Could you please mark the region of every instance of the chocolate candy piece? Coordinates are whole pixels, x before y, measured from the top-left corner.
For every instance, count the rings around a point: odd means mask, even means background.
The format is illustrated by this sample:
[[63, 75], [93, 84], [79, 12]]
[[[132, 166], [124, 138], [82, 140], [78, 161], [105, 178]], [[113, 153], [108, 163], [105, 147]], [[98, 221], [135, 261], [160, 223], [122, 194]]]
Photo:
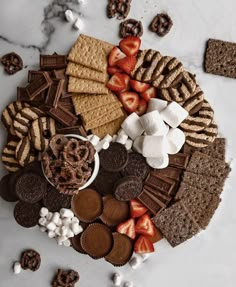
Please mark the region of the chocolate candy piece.
[[82, 249], [81, 243], [81, 239], [82, 233], [78, 233], [80, 234], [74, 236], [74, 237], [71, 238], [71, 243], [73, 248], [78, 252], [83, 254], [87, 254], [83, 248]]
[[150, 186], [146, 185], [144, 185], [143, 190], [144, 190], [152, 194], [156, 198], [166, 205], [168, 205], [172, 199], [172, 196], [167, 196], [169, 195], [164, 194], [159, 190]]
[[21, 256], [20, 262], [22, 269], [26, 270], [28, 269], [32, 271], [36, 271], [40, 268], [41, 262], [41, 257], [39, 253], [34, 250], [30, 250], [32, 249], [28, 250], [27, 250], [22, 253]]
[[89, 225], [83, 233], [81, 237], [81, 243], [82, 247], [92, 258], [97, 259], [101, 258], [107, 255], [111, 250], [113, 246], [113, 237], [111, 232], [109, 228], [103, 224], [98, 223], [94, 223]]
[[143, 184], [141, 179], [137, 177], [133, 176], [126, 176], [118, 181], [115, 186], [114, 191], [115, 197], [119, 200], [124, 201], [128, 201], [137, 197], [141, 193], [142, 189], [142, 184]]
[[117, 14], [117, 19], [122, 20], [120, 19], [124, 19], [128, 16], [130, 9], [132, 0], [110, 0], [108, 1], [107, 10], [107, 14], [108, 18], [112, 18], [116, 16]]
[[120, 36], [123, 38], [127, 38], [125, 37], [132, 36], [141, 37], [143, 34], [143, 29], [142, 22], [134, 19], [128, 19], [122, 22], [121, 21], [120, 28]]
[[145, 181], [145, 184], [154, 188], [155, 189], [159, 190], [162, 193], [168, 196], [172, 196], [175, 191], [176, 182], [173, 180], [160, 175], [150, 173]]
[[163, 169], [156, 169], [152, 171], [152, 174], [155, 175], [159, 175], [164, 176], [168, 178], [173, 179], [178, 181], [179, 180], [182, 173], [182, 170], [180, 169], [169, 166]]
[[36, 226], [38, 222], [40, 209], [41, 209], [41, 205], [40, 203], [36, 203], [32, 204], [21, 201], [20, 201], [15, 205], [14, 212], [14, 217], [17, 223], [22, 226], [26, 228], [28, 228]]
[[48, 70], [59, 69], [66, 68], [67, 64], [66, 56], [64, 55], [60, 55], [54, 54], [52, 55], [40, 55], [40, 68], [43, 70]]
[[80, 135], [84, 137], [87, 137], [87, 133], [82, 125], [80, 125], [76, 126], [63, 128], [58, 128], [57, 131], [58, 133], [66, 135], [67, 134], [73, 134]]
[[46, 107], [46, 111], [48, 115], [49, 115], [57, 121], [63, 125], [68, 127], [75, 126], [78, 119], [75, 115], [70, 112], [59, 104], [57, 107], [58, 108], [50, 107]]
[[74, 287], [77, 281], [78, 282], [79, 280], [79, 276], [78, 272], [74, 271], [75, 270], [70, 270], [66, 271], [61, 269], [58, 269], [57, 273], [52, 283], [52, 287]]
[[47, 94], [45, 101], [45, 104], [49, 106], [55, 107], [56, 108], [61, 97], [64, 83], [64, 81], [62, 78], [61, 80], [55, 79], [57, 80], [53, 80], [52, 83], [49, 88]]
[[66, 69], [61, 69], [57, 70], [53, 70], [53, 76], [57, 79], [65, 79], [66, 75], [65, 76]]
[[113, 243], [114, 241], [113, 247], [109, 254], [106, 257], [105, 255], [105, 260], [114, 265], [115, 266], [122, 266], [126, 264], [130, 259], [133, 253], [133, 243], [131, 239], [127, 236], [124, 234], [117, 233], [113, 233]]
[[18, 196], [20, 200], [21, 200], [28, 203], [35, 203], [39, 201], [43, 198], [46, 193], [47, 182], [46, 179], [34, 173], [29, 172], [25, 173], [24, 173], [17, 179], [15, 189]]
[[190, 156], [187, 154], [182, 153], [178, 153], [174, 155], [169, 155], [169, 165], [173, 167], [179, 168], [180, 169], [184, 169], [182, 170], [186, 169], [187, 166], [189, 161]]
[[19, 200], [19, 199], [15, 192], [13, 185], [11, 183], [12, 180], [11, 179], [13, 175], [14, 174], [8, 174], [3, 177], [2, 178], [0, 182], [0, 196], [6, 201], [11, 202], [15, 202]]
[[29, 70], [28, 73], [28, 83], [31, 83], [36, 80], [39, 80], [43, 73], [43, 71], [37, 71]]
[[1, 58], [1, 61], [2, 65], [6, 68], [4, 68], [7, 74], [12, 75], [19, 71], [23, 69], [23, 62], [21, 57], [17, 54], [13, 52], [5, 55]]
[[70, 208], [71, 204], [71, 196], [59, 193], [59, 192], [56, 188], [49, 184], [47, 186], [47, 192], [46, 196], [43, 197], [43, 202], [44, 206], [48, 208], [50, 212], [56, 212], [60, 211], [61, 208]]
[[128, 152], [124, 146], [124, 145], [117, 143], [111, 143], [108, 149], [106, 150], [102, 150], [100, 153], [100, 159], [102, 168], [107, 171], [114, 172], [118, 172], [125, 168], [128, 162]]
[[165, 36], [170, 30], [173, 25], [173, 23], [169, 15], [168, 14], [160, 13], [162, 14], [157, 14], [154, 18], [150, 25], [150, 29], [151, 31], [156, 33], [161, 37]]
[[103, 203], [102, 198], [99, 193], [92, 189], [84, 189], [77, 194], [72, 197], [71, 206], [73, 211], [77, 217], [81, 220], [85, 222], [91, 222], [95, 220], [102, 214], [103, 208]]
[[148, 190], [144, 189], [143, 189], [142, 193], [138, 196], [138, 200], [145, 206], [146, 206], [151, 213], [155, 215], [162, 211], [165, 207], [166, 209], [166, 205], [151, 193]]
[[150, 168], [146, 161], [146, 160], [141, 154], [134, 152], [132, 152], [128, 154], [128, 163], [122, 172], [124, 176], [130, 176], [128, 175], [135, 176], [136, 176], [142, 179], [145, 179], [147, 175], [150, 170]]

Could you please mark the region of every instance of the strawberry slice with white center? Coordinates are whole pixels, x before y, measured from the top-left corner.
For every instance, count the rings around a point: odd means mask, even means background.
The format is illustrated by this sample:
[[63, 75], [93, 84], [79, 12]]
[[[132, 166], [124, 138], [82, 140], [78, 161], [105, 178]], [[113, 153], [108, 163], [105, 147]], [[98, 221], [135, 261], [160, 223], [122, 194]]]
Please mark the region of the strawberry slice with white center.
[[140, 82], [135, 80], [130, 80], [130, 84], [133, 90], [134, 90], [139, 93], [142, 93], [146, 91], [150, 86], [149, 84]]
[[146, 213], [148, 209], [141, 203], [137, 200], [136, 199], [132, 199], [131, 201], [130, 199], [130, 213], [132, 218], [136, 218], [141, 216]]
[[139, 95], [147, 102], [149, 102], [151, 98], [156, 98], [157, 94], [157, 91], [155, 87], [151, 87], [144, 92]]
[[133, 92], [126, 91], [121, 93], [120, 92], [119, 98], [124, 108], [128, 113], [132, 113], [135, 112], [138, 107], [139, 103], [139, 97], [137, 93]]
[[119, 45], [122, 51], [128, 56], [136, 56], [139, 50], [141, 43], [141, 42], [140, 38], [133, 36], [129, 36], [120, 41]]
[[132, 72], [135, 67], [136, 63], [136, 58], [133, 56], [128, 56], [130, 57], [126, 57], [121, 59], [116, 62], [116, 65], [126, 73], [129, 74]]
[[125, 75], [120, 73], [117, 73], [113, 75], [110, 79], [106, 85], [106, 87], [110, 89], [112, 91], [116, 92], [120, 92], [126, 88]]
[[122, 223], [120, 223], [117, 227], [116, 231], [122, 234], [125, 234], [132, 239], [135, 239], [136, 235], [135, 230], [135, 223], [134, 219], [130, 219]]
[[136, 241], [134, 245], [134, 249], [135, 253], [142, 254], [147, 253], [151, 253], [155, 251], [154, 246], [150, 240], [146, 237], [142, 235], [136, 240]]
[[139, 105], [136, 111], [135, 112], [140, 116], [142, 116], [147, 110], [147, 103], [144, 99], [140, 99], [139, 101]]
[[122, 73], [123, 72], [120, 68], [116, 67], [109, 67], [108, 66], [107, 71], [109, 75], [113, 75], [117, 73]]
[[124, 76], [125, 85], [125, 89], [123, 90], [122, 91], [122, 92], [127, 91], [130, 89], [130, 79], [129, 75], [125, 74], [123, 74]]
[[127, 56], [117, 47], [114, 47], [111, 51], [109, 55], [108, 61], [109, 65], [110, 66], [112, 67], [116, 65], [117, 61]]
[[136, 233], [144, 235], [148, 235], [153, 236], [155, 233], [155, 227], [148, 214], [144, 214], [143, 216], [139, 218], [135, 226], [135, 229]]

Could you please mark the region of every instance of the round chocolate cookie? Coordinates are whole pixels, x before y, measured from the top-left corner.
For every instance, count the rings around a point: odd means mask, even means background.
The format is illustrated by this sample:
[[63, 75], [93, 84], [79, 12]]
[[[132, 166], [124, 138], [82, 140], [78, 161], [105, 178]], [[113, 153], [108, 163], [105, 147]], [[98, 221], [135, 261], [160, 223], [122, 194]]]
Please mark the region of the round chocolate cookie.
[[102, 150], [100, 153], [100, 160], [102, 168], [106, 170], [107, 171], [114, 172], [118, 172], [125, 168], [128, 162], [128, 152], [125, 147], [125, 146], [119, 143], [111, 143], [109, 148], [106, 150]]
[[60, 211], [61, 208], [70, 208], [71, 204], [71, 200], [72, 196], [60, 193], [59, 192], [56, 188], [49, 184], [48, 183], [47, 189], [47, 193], [45, 197], [44, 195], [43, 202], [44, 206], [48, 208], [50, 212], [56, 212]]
[[109, 228], [103, 224], [99, 223], [93, 223], [92, 225], [91, 223], [83, 233], [81, 237], [81, 245], [82, 247], [92, 258], [97, 259], [101, 258], [107, 255], [111, 250], [113, 246], [113, 237], [111, 232]]
[[114, 241], [113, 247], [109, 254], [106, 257], [105, 255], [105, 260], [114, 265], [115, 266], [122, 266], [126, 264], [130, 259], [132, 255], [133, 251], [133, 243], [131, 239], [127, 236], [123, 234], [117, 233], [113, 233], [113, 243]]
[[120, 223], [125, 221], [129, 216], [129, 206], [127, 202], [122, 201], [118, 200], [112, 195], [108, 195], [103, 197], [103, 206], [104, 206], [102, 215], [100, 217], [103, 223], [111, 227], [114, 226], [118, 225]]
[[114, 190], [115, 197], [119, 200], [124, 201], [128, 201], [135, 198], [141, 193], [143, 184], [141, 179], [135, 176], [127, 176], [123, 178], [116, 183]]
[[3, 177], [2, 178], [0, 182], [0, 194], [2, 198], [6, 201], [11, 202], [15, 202], [19, 200], [19, 199], [15, 192], [14, 186], [12, 186], [11, 181], [12, 175], [14, 174], [8, 174]]
[[95, 180], [92, 184], [92, 188], [93, 186], [100, 194], [105, 195], [109, 194], [113, 194], [113, 192], [114, 184], [121, 178], [121, 174], [118, 172], [109, 172], [105, 170], [102, 168], [100, 168], [99, 172]]
[[94, 190], [92, 189], [84, 189], [77, 194], [72, 197], [71, 206], [73, 211], [77, 217], [81, 220], [85, 222], [91, 222], [95, 220], [102, 214], [103, 208], [103, 204], [101, 195]]
[[82, 254], [87, 254], [83, 248], [82, 249], [81, 243], [81, 239], [82, 233], [79, 234], [71, 238], [71, 243], [73, 248], [78, 252]]
[[128, 154], [128, 163], [127, 165], [122, 172], [124, 176], [136, 176], [142, 179], [143, 180], [145, 179], [147, 175], [150, 170], [150, 168], [146, 161], [146, 160], [141, 154], [134, 152], [132, 152]]
[[46, 179], [36, 174], [31, 172], [26, 172], [28, 173], [22, 173], [22, 174], [16, 181], [15, 189], [17, 196], [18, 194], [19, 199], [25, 202], [31, 203], [35, 203], [39, 201], [43, 198], [46, 193], [47, 183]]
[[41, 205], [40, 203], [36, 203], [32, 204], [21, 201], [20, 201], [15, 205], [14, 212], [14, 217], [17, 223], [22, 226], [26, 228], [28, 228], [36, 226], [38, 222], [40, 209], [41, 209]]

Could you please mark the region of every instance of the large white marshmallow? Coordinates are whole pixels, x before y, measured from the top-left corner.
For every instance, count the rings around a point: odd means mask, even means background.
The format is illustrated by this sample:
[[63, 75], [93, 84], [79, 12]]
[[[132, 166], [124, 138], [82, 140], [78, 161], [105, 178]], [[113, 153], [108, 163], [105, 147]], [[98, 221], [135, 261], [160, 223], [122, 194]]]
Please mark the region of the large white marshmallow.
[[161, 112], [161, 116], [164, 121], [173, 128], [175, 128], [179, 126], [182, 122], [188, 116], [188, 112], [177, 103], [176, 102], [172, 102]]
[[162, 135], [164, 134], [166, 130], [166, 126], [160, 115], [160, 113], [157, 110], [147, 113], [140, 117], [140, 121], [147, 135], [152, 135], [156, 134], [157, 135]]
[[[168, 133], [170, 128], [169, 127], [166, 123], [165, 126], [165, 130], [164, 128], [162, 132], [163, 134], [161, 135], [166, 136]], [[155, 136], [159, 136], [160, 135], [159, 130], [157, 133], [153, 134]]]
[[174, 154], [178, 153], [184, 144], [185, 142], [185, 135], [183, 131], [177, 128], [173, 129], [172, 127], [167, 134], [168, 148], [168, 154]]
[[136, 138], [133, 143], [133, 147], [134, 151], [139, 152], [137, 153], [142, 153], [143, 145], [144, 137], [146, 136], [140, 136]]
[[126, 134], [133, 140], [134, 140], [144, 132], [144, 130], [140, 122], [140, 118], [139, 117], [136, 113], [132, 113], [125, 119], [121, 126]]
[[142, 153], [144, 157], [150, 158], [154, 158], [163, 157], [166, 153], [167, 155], [167, 140], [165, 136], [144, 136], [143, 144], [142, 149]]
[[156, 111], [156, 110], [160, 112], [166, 108], [168, 104], [168, 102], [167, 101], [155, 98], [151, 98], [148, 105], [147, 113], [154, 111]]
[[169, 158], [168, 154], [166, 154], [161, 157], [153, 158], [146, 158], [146, 161], [149, 166], [156, 169], [162, 169], [167, 167], [169, 163]]

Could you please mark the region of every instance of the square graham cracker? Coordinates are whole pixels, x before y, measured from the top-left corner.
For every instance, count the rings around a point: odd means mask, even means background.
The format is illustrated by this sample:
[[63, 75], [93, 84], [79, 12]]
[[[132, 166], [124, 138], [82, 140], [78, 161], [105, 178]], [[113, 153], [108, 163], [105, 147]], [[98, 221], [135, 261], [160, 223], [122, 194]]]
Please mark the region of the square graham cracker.
[[73, 93], [92, 94], [108, 94], [108, 88], [102, 83], [97, 82], [92, 80], [75, 78], [70, 76], [69, 78], [68, 91], [69, 93]]

